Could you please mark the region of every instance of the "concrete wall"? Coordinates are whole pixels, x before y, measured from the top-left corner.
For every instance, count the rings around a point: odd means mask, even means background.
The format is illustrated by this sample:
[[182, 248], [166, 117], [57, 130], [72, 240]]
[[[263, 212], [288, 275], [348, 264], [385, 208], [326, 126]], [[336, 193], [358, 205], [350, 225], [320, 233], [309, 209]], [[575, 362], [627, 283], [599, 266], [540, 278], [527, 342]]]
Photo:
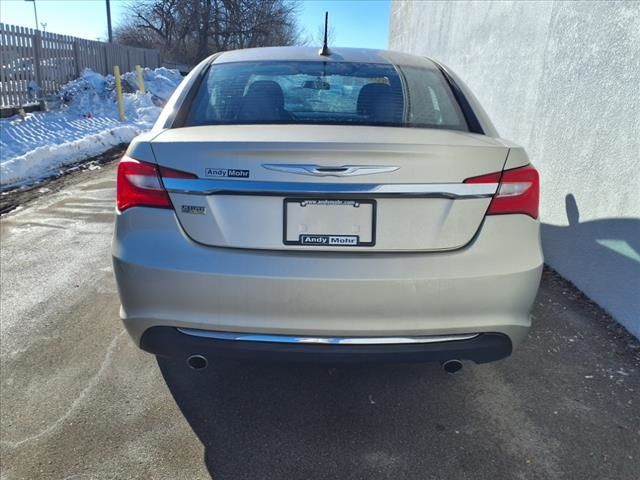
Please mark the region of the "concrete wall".
[[523, 144], [542, 176], [541, 216], [543, 223], [543, 243], [547, 262], [607, 310], [633, 333], [640, 338], [640, 2], [564, 2], [560, 1], [432, 2], [393, 2], [390, 27], [390, 49], [431, 56], [439, 60], [459, 74], [479, 98], [495, 123], [501, 136]]

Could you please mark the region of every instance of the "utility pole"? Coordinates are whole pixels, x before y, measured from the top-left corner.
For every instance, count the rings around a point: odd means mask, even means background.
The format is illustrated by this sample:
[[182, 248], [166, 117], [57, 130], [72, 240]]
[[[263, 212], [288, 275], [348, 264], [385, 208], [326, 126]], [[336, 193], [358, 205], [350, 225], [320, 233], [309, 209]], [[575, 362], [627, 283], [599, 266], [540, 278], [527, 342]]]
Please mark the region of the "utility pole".
[[108, 43], [112, 43], [113, 40], [112, 35], [111, 11], [110, 8], [110, 0], [106, 0], [107, 23], [108, 25]]
[[35, 20], [35, 29], [38, 30], [39, 28], [39, 24], [37, 14], [36, 1], [34, 0], [26, 0], [24, 1], [29, 1], [33, 3], [34, 14]]

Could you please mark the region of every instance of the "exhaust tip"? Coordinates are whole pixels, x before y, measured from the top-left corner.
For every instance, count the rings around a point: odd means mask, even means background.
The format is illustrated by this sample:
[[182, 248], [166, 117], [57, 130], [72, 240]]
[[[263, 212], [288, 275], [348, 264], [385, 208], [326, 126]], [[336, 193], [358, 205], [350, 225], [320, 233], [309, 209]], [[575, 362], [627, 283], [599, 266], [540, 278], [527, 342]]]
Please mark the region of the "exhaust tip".
[[204, 356], [200, 355], [192, 355], [187, 358], [187, 363], [190, 368], [197, 371], [205, 369], [208, 365], [208, 361]]
[[452, 374], [457, 372], [461, 370], [463, 366], [462, 362], [454, 359], [455, 360], [449, 360], [443, 363], [442, 365], [445, 371], [448, 373]]

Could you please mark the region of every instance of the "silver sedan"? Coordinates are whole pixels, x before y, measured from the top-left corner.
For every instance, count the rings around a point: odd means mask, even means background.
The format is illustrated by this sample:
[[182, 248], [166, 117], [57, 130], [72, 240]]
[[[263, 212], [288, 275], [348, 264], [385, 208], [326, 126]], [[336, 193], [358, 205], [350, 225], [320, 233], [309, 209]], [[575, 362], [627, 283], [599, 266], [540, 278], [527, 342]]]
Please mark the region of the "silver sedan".
[[522, 148], [500, 137], [476, 99], [458, 77], [443, 65], [426, 58], [379, 50], [333, 49], [323, 55], [313, 47], [255, 48], [217, 54], [200, 63], [180, 85], [152, 130], [133, 141], [118, 168], [117, 211], [113, 249], [114, 266], [122, 304], [121, 316], [134, 342], [153, 354], [185, 359], [196, 370], [218, 356], [241, 356], [280, 360], [341, 361], [440, 361], [449, 372], [460, 368], [462, 359], [482, 363], [507, 357], [526, 335], [543, 265], [538, 218], [539, 176]]

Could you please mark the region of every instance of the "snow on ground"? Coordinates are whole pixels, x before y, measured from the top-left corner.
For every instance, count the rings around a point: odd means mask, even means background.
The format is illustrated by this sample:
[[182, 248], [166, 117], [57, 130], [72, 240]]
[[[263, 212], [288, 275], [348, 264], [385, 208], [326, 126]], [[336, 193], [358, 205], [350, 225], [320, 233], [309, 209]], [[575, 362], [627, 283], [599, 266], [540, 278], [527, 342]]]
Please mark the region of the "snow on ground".
[[0, 121], [0, 187], [4, 190], [30, 183], [38, 179], [55, 174], [69, 164], [78, 162], [99, 154], [116, 145], [130, 142], [135, 136], [151, 127], [158, 116], [163, 105], [183, 78], [178, 71], [164, 68], [144, 69], [145, 95], [137, 90], [137, 77], [134, 71], [121, 75], [123, 87], [126, 121], [119, 122], [114, 77], [101, 75], [89, 69], [85, 70], [80, 78], [70, 82], [61, 90], [62, 106], [56, 110], [26, 114], [24, 118], [17, 115]]

